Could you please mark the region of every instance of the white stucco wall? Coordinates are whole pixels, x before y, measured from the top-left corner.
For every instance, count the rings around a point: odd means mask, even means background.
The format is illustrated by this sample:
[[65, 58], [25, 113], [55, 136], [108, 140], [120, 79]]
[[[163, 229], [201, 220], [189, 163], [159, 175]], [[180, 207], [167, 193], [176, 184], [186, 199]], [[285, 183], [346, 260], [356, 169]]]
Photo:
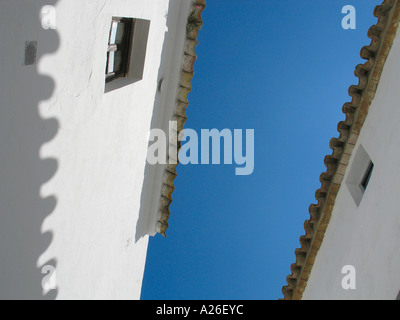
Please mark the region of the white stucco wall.
[[[396, 299], [400, 289], [400, 181], [400, 136], [399, 132], [400, 124], [400, 94], [399, 85], [400, 63], [400, 37], [397, 35], [385, 65], [376, 95], [374, 99], [350, 161], [347, 172], [337, 197], [331, 220], [328, 226], [323, 242], [316, 259], [303, 298], [304, 299]], [[357, 207], [345, 182], [353, 164], [355, 153], [361, 143], [375, 165], [371, 179], [359, 206]], [[351, 265], [355, 267], [356, 273], [356, 289], [343, 290], [341, 283], [343, 278], [342, 269], [346, 265]]]
[[[161, 186], [142, 193], [144, 178], [148, 133], [152, 125], [163, 123], [169, 114], [153, 114], [153, 110], [160, 110], [175, 97], [184, 38], [183, 34], [190, 0], [37, 0], [33, 1], [13, 0], [0, 0], [0, 53], [2, 62], [0, 68], [0, 298], [42, 299], [42, 267], [48, 265], [55, 267], [57, 289], [49, 292], [44, 298], [71, 299], [139, 299], [148, 243], [146, 216], [158, 213], [150, 211], [149, 206], [157, 207]], [[151, 20], [143, 79], [131, 85], [105, 93], [104, 86], [107, 42], [112, 15]], [[43, 30], [38, 13], [45, 4], [56, 7], [56, 30]], [[25, 41], [38, 41], [38, 63], [32, 66], [23, 66]], [[160, 78], [166, 79], [168, 86], [166, 92], [157, 94], [157, 85]], [[144, 221], [139, 225], [139, 213]], [[147, 185], [158, 185], [153, 181]]]

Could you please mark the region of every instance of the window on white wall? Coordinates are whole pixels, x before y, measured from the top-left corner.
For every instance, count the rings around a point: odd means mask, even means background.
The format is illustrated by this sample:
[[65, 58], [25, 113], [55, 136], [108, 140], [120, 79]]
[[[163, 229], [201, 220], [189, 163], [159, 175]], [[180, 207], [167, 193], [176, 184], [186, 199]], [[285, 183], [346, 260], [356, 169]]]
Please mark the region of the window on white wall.
[[374, 164], [366, 151], [361, 144], [358, 148], [351, 166], [348, 176], [346, 180], [346, 184], [357, 206], [360, 204], [370, 182], [373, 172], [374, 168]]
[[148, 20], [124, 17], [112, 17], [109, 31], [106, 57], [105, 76], [106, 85], [105, 90], [106, 92], [117, 89], [143, 79], [146, 54], [150, 25], [150, 21]]
[[364, 193], [367, 188], [369, 181], [371, 177], [373, 171], [374, 165], [372, 161], [370, 161], [366, 171], [365, 172], [363, 178], [360, 183], [360, 188], [363, 193]]
[[127, 18], [113, 17], [111, 26], [109, 38], [107, 54], [106, 75], [106, 83], [120, 77], [126, 77], [128, 71], [130, 60], [130, 56], [132, 41], [132, 37], [134, 25], [134, 19]]

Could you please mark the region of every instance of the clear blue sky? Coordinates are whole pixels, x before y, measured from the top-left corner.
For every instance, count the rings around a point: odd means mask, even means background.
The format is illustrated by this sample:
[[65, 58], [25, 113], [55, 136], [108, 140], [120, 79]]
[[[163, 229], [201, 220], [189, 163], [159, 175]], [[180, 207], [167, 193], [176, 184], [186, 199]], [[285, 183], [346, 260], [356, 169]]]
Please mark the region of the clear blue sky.
[[[195, 129], [198, 133], [202, 129], [255, 129], [255, 170], [251, 176], [235, 176], [234, 165], [178, 165], [167, 238], [158, 235], [150, 240], [141, 299], [184, 300], [211, 299], [274, 300], [282, 297], [281, 289], [295, 259], [294, 251], [299, 245], [299, 237], [304, 234], [303, 223], [309, 218], [308, 207], [315, 202], [314, 193], [320, 187], [319, 176], [326, 169], [323, 163], [324, 156], [331, 153], [329, 146], [330, 138], [338, 136], [337, 123], [345, 118], [341, 110], [344, 103], [350, 100], [348, 93], [348, 86], [359, 83], [353, 72], [357, 64], [365, 62], [360, 57], [360, 49], [371, 42], [366, 32], [377, 20], [373, 15], [373, 8], [382, 1], [360, 0], [341, 1], [289, 0], [274, 1], [260, 0], [243, 1], [208, 0], [203, 16], [204, 24], [200, 32], [192, 91], [189, 96], [188, 118], [185, 127]], [[357, 11], [357, 30], [345, 30], [341, 27], [342, 9], [346, 5], [353, 5]]]

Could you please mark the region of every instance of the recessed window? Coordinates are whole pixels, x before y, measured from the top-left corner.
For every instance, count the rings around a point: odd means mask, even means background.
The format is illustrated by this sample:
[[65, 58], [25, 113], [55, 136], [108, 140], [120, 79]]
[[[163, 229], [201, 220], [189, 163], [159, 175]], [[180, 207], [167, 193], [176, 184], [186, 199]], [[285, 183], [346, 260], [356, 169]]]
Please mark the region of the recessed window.
[[369, 181], [371, 177], [374, 166], [374, 165], [371, 160], [370, 162], [367, 169], [364, 174], [364, 176], [361, 181], [360, 186], [361, 189], [364, 193], [368, 185]]
[[374, 164], [371, 159], [367, 152], [361, 144], [356, 151], [354, 158], [347, 178], [346, 180], [346, 184], [357, 206], [360, 204], [363, 197], [369, 184], [370, 184], [374, 168]]
[[129, 68], [131, 47], [134, 24], [134, 19], [127, 18], [113, 17], [111, 26], [109, 38], [107, 54], [106, 75], [106, 83], [120, 77], [126, 77], [128, 74]]
[[122, 87], [143, 79], [148, 38], [150, 27], [150, 21], [142, 19], [123, 17], [112, 17], [108, 37], [108, 43], [106, 56], [105, 75], [105, 93]]

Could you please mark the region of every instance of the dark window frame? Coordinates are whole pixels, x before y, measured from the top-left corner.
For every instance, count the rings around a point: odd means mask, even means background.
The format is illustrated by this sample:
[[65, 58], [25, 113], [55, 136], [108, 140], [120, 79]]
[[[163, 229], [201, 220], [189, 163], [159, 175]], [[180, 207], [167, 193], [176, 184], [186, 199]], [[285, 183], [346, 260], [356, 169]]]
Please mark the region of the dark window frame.
[[[130, 65], [130, 59], [132, 48], [133, 38], [135, 19], [131, 18], [117, 17], [112, 17], [112, 20], [108, 40], [107, 57], [105, 75], [106, 73], [106, 83], [119, 78], [124, 78], [128, 76]], [[120, 44], [111, 44], [110, 42], [114, 23], [124, 23], [124, 29], [123, 38]], [[119, 70], [110, 72], [108, 71], [110, 59], [110, 53], [112, 52], [121, 51], [121, 64]]]
[[360, 183], [360, 187], [363, 193], [364, 193], [369, 183], [370, 179], [371, 178], [374, 167], [374, 165], [372, 161], [371, 160], [366, 170]]

